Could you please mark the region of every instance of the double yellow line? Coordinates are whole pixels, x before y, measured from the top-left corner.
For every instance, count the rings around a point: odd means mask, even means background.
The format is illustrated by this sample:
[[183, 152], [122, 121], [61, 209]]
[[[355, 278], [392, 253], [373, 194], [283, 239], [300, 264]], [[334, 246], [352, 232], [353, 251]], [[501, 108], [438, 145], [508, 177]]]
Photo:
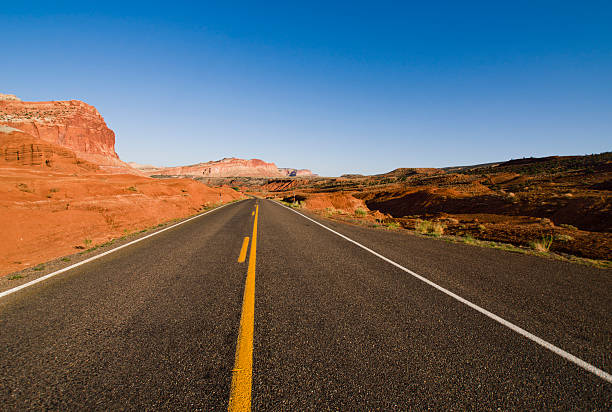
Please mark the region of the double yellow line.
[[[254, 324], [255, 280], [256, 252], [257, 236], [258, 206], [257, 204], [254, 214], [254, 221], [251, 246], [246, 280], [243, 299], [242, 311], [238, 335], [234, 367], [232, 374], [232, 379], [228, 411], [251, 411], [252, 372]], [[246, 256], [249, 238], [245, 237], [238, 260], [240, 262], [244, 262]]]

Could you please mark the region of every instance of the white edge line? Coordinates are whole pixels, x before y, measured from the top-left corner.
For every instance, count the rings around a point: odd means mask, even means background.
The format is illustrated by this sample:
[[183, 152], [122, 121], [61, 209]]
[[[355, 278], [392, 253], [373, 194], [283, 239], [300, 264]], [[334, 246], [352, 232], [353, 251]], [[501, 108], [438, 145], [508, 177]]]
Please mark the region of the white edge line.
[[547, 349], [612, 384], [612, 375], [594, 366], [562, 349], [533, 334], [489, 311], [446, 289], [441, 286], [393, 261], [365, 246], [301, 213], [293, 209], [274, 201], [277, 204], [307, 219], [329, 231], [354, 244], [407, 273], [462, 303], [512, 330], [521, 335]]
[[89, 258], [66, 267], [26, 283], [0, 293], [0, 298], [4, 297], [11, 294], [62, 273], [100, 258], [121, 249], [146, 239], [195, 219], [211, 213], [231, 204], [235, 204], [237, 202], [232, 202], [189, 218], [170, 226], [153, 233], [129, 242], [115, 248]]

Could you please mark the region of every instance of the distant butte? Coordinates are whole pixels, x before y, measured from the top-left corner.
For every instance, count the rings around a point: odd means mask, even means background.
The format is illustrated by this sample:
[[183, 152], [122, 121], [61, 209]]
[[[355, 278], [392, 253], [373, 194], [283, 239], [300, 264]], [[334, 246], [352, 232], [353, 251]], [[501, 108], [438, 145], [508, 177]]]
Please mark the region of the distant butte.
[[298, 176], [302, 177], [309, 176], [316, 176], [310, 170], [306, 169], [278, 168], [274, 163], [269, 163], [259, 159], [254, 159], [224, 158], [224, 159], [186, 166], [170, 167], [158, 167], [147, 165], [141, 165], [134, 163], [130, 163], [130, 166], [136, 168], [148, 176], [160, 175], [169, 176], [214, 177], [269, 177], [273, 178], [280, 177]]

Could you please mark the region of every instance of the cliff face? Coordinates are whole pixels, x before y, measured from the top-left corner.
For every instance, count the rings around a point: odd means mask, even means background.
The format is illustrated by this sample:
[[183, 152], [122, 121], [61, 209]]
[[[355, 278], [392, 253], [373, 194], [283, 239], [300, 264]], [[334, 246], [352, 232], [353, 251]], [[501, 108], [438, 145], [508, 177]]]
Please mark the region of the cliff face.
[[14, 128], [0, 125], [0, 166], [17, 167], [25, 167], [31, 170], [42, 169], [54, 171], [72, 171], [70, 172], [83, 171], [90, 172], [98, 170], [97, 166], [88, 162], [78, 159], [73, 151], [53, 143], [42, 140]]
[[149, 176], [156, 175], [207, 177], [276, 177], [299, 176], [312, 175], [311, 171], [304, 169], [300, 170], [285, 168], [279, 168], [273, 163], [265, 162], [259, 159], [250, 159], [227, 158], [219, 160], [187, 166], [160, 168], [147, 165], [139, 165], [132, 163], [131, 165]]
[[315, 176], [317, 175], [313, 174], [311, 170], [307, 169], [301, 169], [283, 168], [279, 168], [279, 171], [285, 175], [290, 177], [297, 176]]
[[80, 158], [99, 165], [105, 171], [120, 173], [139, 173], [120, 160], [114, 148], [115, 140], [115, 133], [108, 128], [103, 118], [94, 107], [78, 100], [42, 102], [24, 102], [12, 95], [0, 95], [0, 124], [18, 129], [36, 138], [71, 150]]

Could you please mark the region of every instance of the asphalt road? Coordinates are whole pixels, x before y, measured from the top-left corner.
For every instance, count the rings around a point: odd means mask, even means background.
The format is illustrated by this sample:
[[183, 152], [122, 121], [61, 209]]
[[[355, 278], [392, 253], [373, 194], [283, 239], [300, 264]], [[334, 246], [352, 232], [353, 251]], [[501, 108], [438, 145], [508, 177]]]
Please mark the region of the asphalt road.
[[[236, 370], [237, 337], [246, 333], [241, 325], [247, 268], [253, 265], [255, 284], [251, 403], [254, 410], [404, 410], [409, 409], [478, 410], [612, 410], [612, 384], [318, 225], [271, 201], [247, 200], [220, 209], [0, 299], [0, 410], [48, 409], [61, 410], [227, 410]], [[534, 257], [326, 221], [316, 220], [462, 297], [611, 374], [612, 370], [612, 271]], [[258, 215], [256, 262], [237, 262], [245, 236], [252, 237], [253, 224]]]

